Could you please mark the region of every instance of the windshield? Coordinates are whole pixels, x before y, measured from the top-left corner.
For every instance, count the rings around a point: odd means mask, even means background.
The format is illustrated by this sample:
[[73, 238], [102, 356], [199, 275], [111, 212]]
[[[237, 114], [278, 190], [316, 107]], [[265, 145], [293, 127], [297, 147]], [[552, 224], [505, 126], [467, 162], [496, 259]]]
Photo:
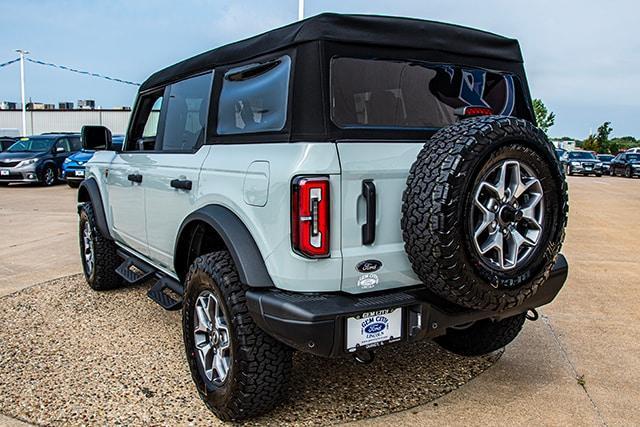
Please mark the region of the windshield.
[[629, 161], [631, 161], [635, 162], [640, 161], [640, 154], [627, 154], [626, 156]]
[[573, 152], [569, 153], [569, 158], [572, 159], [580, 159], [595, 160], [595, 155], [594, 157], [593, 153], [587, 152]]
[[45, 152], [50, 150], [55, 140], [54, 138], [22, 138], [6, 150], [9, 152]]
[[612, 160], [614, 156], [610, 155], [598, 155], [598, 159], [602, 161], [610, 161]]

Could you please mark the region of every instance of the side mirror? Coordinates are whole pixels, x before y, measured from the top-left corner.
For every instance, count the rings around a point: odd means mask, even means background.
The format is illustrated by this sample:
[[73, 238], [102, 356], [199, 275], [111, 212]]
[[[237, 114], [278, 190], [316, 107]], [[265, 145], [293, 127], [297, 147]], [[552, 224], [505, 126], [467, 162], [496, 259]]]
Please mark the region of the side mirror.
[[81, 136], [82, 148], [89, 150], [111, 150], [112, 140], [112, 135], [110, 130], [104, 126], [92, 125], [86, 125], [82, 127]]
[[65, 147], [56, 147], [55, 150], [56, 153], [60, 153], [65, 151], [64, 148]]

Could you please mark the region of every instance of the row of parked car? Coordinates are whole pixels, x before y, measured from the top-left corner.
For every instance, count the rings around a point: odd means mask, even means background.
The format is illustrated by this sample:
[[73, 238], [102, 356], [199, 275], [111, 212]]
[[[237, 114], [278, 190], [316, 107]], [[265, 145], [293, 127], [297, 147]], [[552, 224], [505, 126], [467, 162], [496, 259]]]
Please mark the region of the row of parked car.
[[[71, 187], [76, 188], [84, 178], [85, 163], [93, 156], [94, 151], [82, 149], [79, 133], [45, 133], [45, 134], [16, 138], [4, 137], [0, 138], [0, 185], [7, 185], [11, 183], [36, 183], [47, 186], [54, 185], [59, 182], [65, 182]], [[116, 134], [113, 138], [113, 144], [121, 146], [124, 137]]]
[[640, 176], [640, 152], [631, 150], [617, 154], [616, 156], [608, 154], [596, 154], [590, 151], [579, 150], [567, 151], [558, 148], [556, 152], [565, 170], [566, 175], [592, 175], [599, 176], [606, 175], [631, 177]]

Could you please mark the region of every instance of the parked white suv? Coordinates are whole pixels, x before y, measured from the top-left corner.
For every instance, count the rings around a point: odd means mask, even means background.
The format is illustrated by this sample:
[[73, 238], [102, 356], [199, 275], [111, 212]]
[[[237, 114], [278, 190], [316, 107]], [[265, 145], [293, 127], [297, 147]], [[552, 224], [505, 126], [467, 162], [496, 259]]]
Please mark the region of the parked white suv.
[[86, 148], [100, 149], [87, 165], [86, 178], [79, 189], [80, 243], [85, 276], [96, 291], [155, 279], [147, 295], [167, 310], [182, 309], [184, 344], [193, 379], [203, 400], [222, 420], [241, 419], [266, 411], [283, 398], [294, 349], [328, 357], [353, 357], [360, 362], [372, 361], [374, 348], [397, 342], [433, 338], [447, 349], [465, 355], [485, 354], [508, 344], [519, 332], [526, 317], [536, 318], [535, 308], [553, 300], [567, 276], [567, 263], [560, 253], [567, 213], [566, 183], [552, 146], [535, 124], [518, 41], [458, 26], [404, 18], [324, 14], [198, 55], [155, 73], [141, 86], [122, 151], [112, 150], [110, 132], [102, 126], [85, 126], [82, 138]]

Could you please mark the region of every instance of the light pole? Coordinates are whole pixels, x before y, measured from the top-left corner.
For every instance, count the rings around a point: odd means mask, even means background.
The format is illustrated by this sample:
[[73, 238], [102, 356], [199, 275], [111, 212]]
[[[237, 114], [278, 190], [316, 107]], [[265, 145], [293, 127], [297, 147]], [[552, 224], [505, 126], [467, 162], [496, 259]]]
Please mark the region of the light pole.
[[24, 56], [30, 53], [25, 50], [17, 49], [16, 51], [20, 56], [20, 74], [21, 92], [22, 114], [22, 136], [27, 136], [26, 125], [26, 112], [25, 93], [25, 89], [24, 66]]
[[299, 0], [298, 3], [298, 19], [299, 21], [304, 19], [304, 0]]

